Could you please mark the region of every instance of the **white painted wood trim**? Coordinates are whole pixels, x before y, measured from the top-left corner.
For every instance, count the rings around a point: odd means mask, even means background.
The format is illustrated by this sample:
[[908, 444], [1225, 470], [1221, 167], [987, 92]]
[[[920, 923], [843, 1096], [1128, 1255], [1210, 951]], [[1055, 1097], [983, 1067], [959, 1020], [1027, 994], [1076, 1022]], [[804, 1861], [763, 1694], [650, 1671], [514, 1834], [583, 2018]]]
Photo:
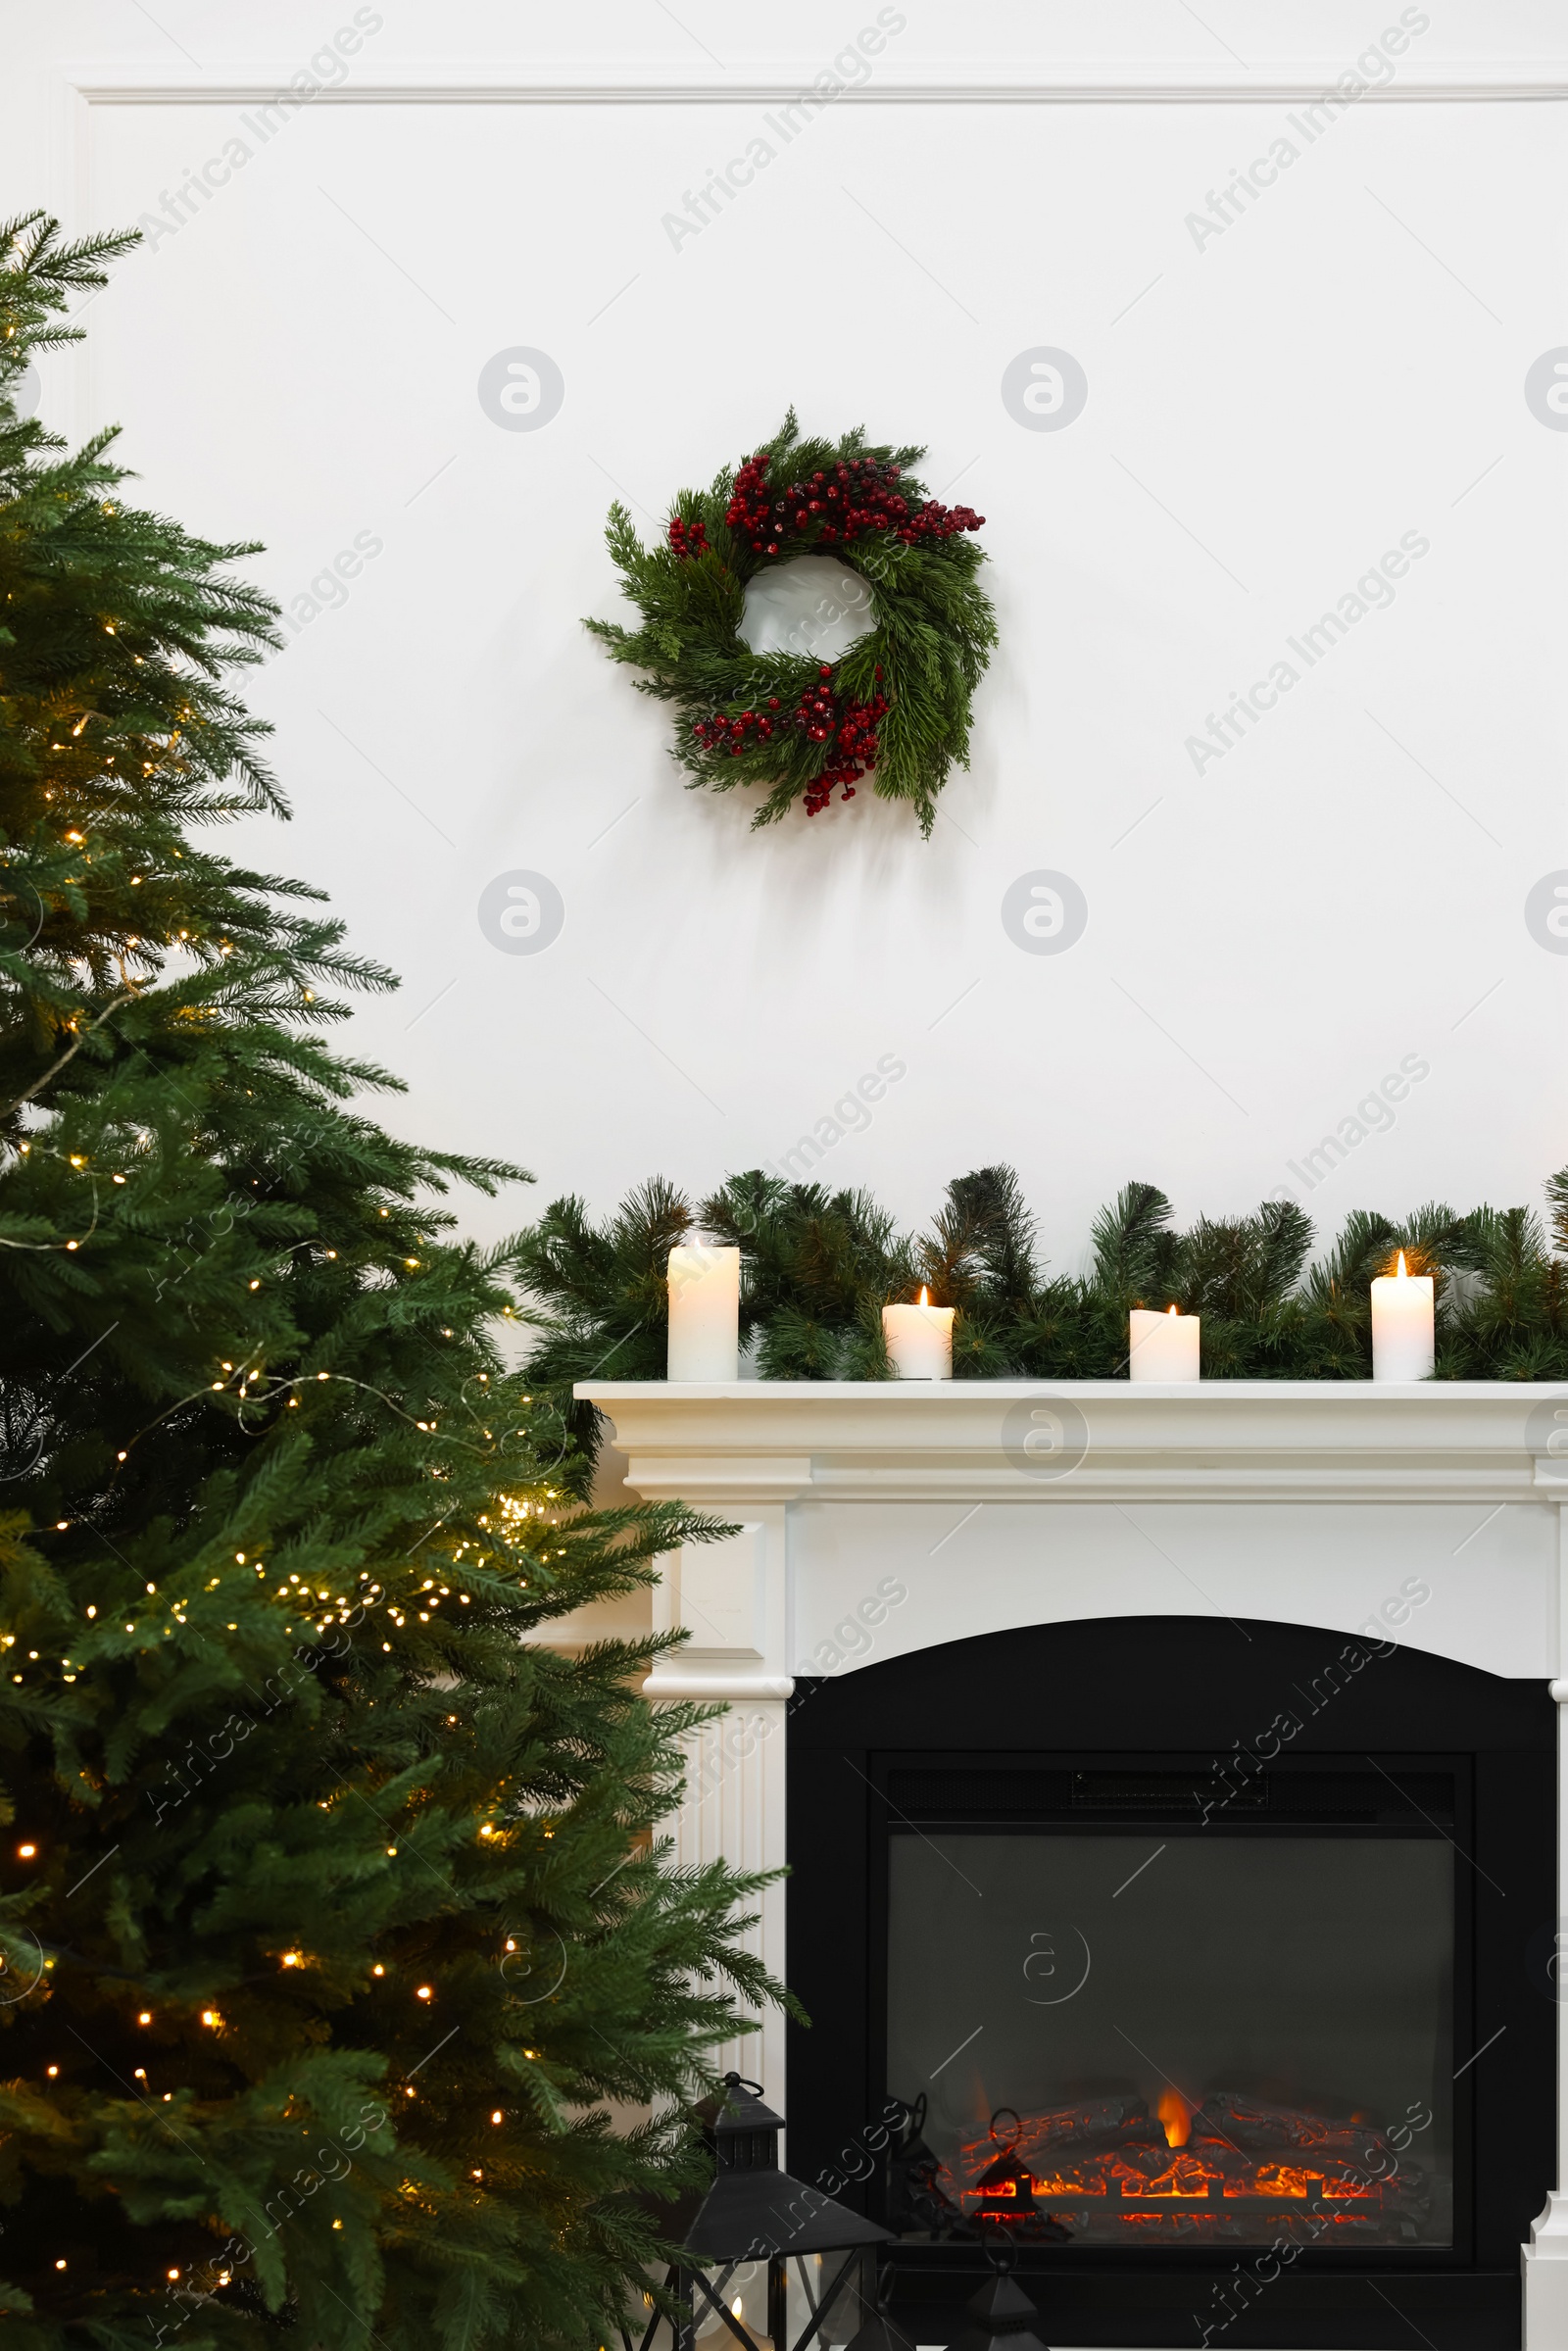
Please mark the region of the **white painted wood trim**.
[[[832, 97], [833, 105], [1289, 104], [1323, 95], [1354, 65], [1347, 54], [1313, 60], [1218, 68], [1180, 61], [1104, 60], [1081, 65], [956, 61], [880, 73]], [[476, 64], [354, 76], [309, 96], [306, 105], [764, 105], [786, 103], [809, 88], [828, 62], [818, 58], [719, 69], [587, 60], [551, 64]], [[65, 78], [88, 105], [251, 105], [288, 95], [295, 62], [181, 73], [141, 65], [66, 67]], [[1542, 59], [1486, 65], [1426, 63], [1367, 91], [1357, 104], [1512, 102], [1568, 99], [1568, 59]]]
[[[754, 1498], [735, 1534], [716, 1544], [693, 1545], [665, 1556], [654, 1601], [655, 1631], [684, 1631], [688, 1645], [657, 1664], [643, 1686], [648, 1699], [685, 1699], [725, 1705], [730, 1711], [686, 1735], [687, 1777], [673, 1830], [677, 1863], [694, 1869], [722, 1858], [744, 1873], [776, 1869], [786, 1859], [786, 1706], [795, 1683], [781, 1668], [787, 1651], [785, 1510], [781, 1500]], [[785, 2021], [780, 2011], [763, 2009], [760, 2036], [737, 2036], [720, 2051], [720, 2065], [766, 2081], [781, 2094], [785, 2071]], [[761, 1891], [746, 1943], [782, 1982], [786, 1963], [785, 1887], [777, 1883]]]
[[793, 1694], [794, 1682], [791, 1676], [759, 1674], [746, 1676], [716, 1672], [709, 1675], [670, 1668], [655, 1668], [642, 1685], [644, 1695], [652, 1699], [688, 1700], [743, 1705], [758, 1701], [786, 1701]]
[[[1522, 2251], [1525, 2351], [1552, 2351], [1568, 2338], [1568, 2022], [1560, 1994], [1557, 2015], [1557, 2181]], [[1568, 1918], [1568, 1657], [1563, 1648], [1568, 1626], [1568, 1511], [1559, 1510], [1558, 1544], [1558, 1673], [1549, 1686], [1558, 1714], [1558, 1927]]]
[[[1119, 1381], [1048, 1383], [956, 1381], [951, 1383], [738, 1383], [710, 1387], [586, 1382], [576, 1389], [612, 1422], [633, 1490], [649, 1496], [672, 1494], [724, 1513], [752, 1500], [1082, 1502], [1092, 1500], [1532, 1502], [1568, 1500], [1568, 1461], [1547, 1458], [1540, 1414], [1568, 1404], [1568, 1387], [1547, 1384], [1213, 1382], [1172, 1387]], [[1082, 1457], [1060, 1474], [1038, 1475], [1021, 1463], [1017, 1439], [1034, 1406], [1055, 1404], [1082, 1420]]]

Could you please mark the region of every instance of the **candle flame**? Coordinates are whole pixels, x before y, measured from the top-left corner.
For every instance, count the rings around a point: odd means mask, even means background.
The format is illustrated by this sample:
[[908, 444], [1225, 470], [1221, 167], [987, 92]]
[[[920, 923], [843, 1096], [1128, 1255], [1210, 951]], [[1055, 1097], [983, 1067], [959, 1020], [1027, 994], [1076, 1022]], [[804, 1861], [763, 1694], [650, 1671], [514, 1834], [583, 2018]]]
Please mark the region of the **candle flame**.
[[928, 1307], [930, 1303], [927, 1287], [922, 1286], [918, 1302], [923, 1307]]
[[1173, 1317], [1177, 1316], [1178, 1310], [1176, 1305], [1172, 1304], [1168, 1310], [1169, 1315]]
[[1403, 1280], [1408, 1278], [1407, 1270], [1404, 1252], [1402, 1250], [1398, 1253], [1396, 1279]]

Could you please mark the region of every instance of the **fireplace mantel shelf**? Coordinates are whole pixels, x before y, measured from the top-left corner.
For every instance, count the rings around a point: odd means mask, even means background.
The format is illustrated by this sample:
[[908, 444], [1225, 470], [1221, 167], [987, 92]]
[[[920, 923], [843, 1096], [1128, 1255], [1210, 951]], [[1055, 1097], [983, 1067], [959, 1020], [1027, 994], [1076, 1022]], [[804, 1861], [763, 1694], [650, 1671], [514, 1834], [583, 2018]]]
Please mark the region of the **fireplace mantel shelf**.
[[1568, 1501], [1568, 1387], [1561, 1384], [1217, 1381], [1174, 1386], [1119, 1381], [962, 1381], [947, 1383], [887, 1382], [581, 1383], [575, 1391], [610, 1419], [635, 1492], [701, 1502], [754, 1500], [1088, 1502], [1101, 1500]]

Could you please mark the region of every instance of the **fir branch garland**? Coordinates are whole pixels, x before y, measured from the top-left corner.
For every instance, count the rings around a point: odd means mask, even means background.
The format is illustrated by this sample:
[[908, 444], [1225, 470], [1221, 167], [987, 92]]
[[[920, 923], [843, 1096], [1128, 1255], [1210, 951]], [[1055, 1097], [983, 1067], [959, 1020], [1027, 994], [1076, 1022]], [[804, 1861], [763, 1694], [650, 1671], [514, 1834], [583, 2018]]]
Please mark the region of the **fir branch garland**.
[[605, 1231], [595, 1230], [578, 1200], [557, 1200], [517, 1246], [517, 1262], [540, 1331], [525, 1376], [552, 1394], [589, 1445], [597, 1415], [569, 1398], [574, 1379], [663, 1379], [667, 1331], [664, 1273], [669, 1248], [695, 1227], [742, 1249], [741, 1328], [764, 1379], [874, 1379], [892, 1376], [881, 1339], [880, 1306], [928, 1287], [934, 1303], [953, 1306], [956, 1378], [1102, 1379], [1128, 1376], [1128, 1309], [1173, 1305], [1201, 1316], [1203, 1378], [1363, 1380], [1372, 1377], [1370, 1283], [1404, 1251], [1411, 1271], [1436, 1277], [1438, 1380], [1568, 1381], [1568, 1169], [1548, 1180], [1549, 1231], [1529, 1208], [1422, 1206], [1401, 1221], [1354, 1209], [1329, 1249], [1312, 1263], [1313, 1226], [1297, 1202], [1270, 1200], [1247, 1217], [1200, 1219], [1178, 1231], [1167, 1197], [1149, 1183], [1131, 1183], [1094, 1220], [1090, 1268], [1080, 1276], [1047, 1272], [1015, 1172], [1000, 1165], [956, 1178], [929, 1229], [910, 1235], [868, 1193], [788, 1183], [757, 1170], [734, 1177], [695, 1206], [662, 1179], [639, 1188]]
[[[618, 501], [610, 510], [606, 540], [624, 591], [642, 617], [635, 629], [591, 617], [585, 623], [616, 660], [646, 671], [638, 690], [678, 706], [675, 758], [697, 788], [767, 787], [753, 828], [778, 821], [798, 799], [815, 815], [839, 788], [847, 801], [868, 773], [880, 798], [910, 803], [929, 837], [938, 795], [954, 762], [967, 765], [972, 697], [998, 637], [994, 610], [977, 576], [985, 557], [969, 536], [985, 517], [933, 501], [909, 470], [925, 454], [918, 446], [868, 445], [859, 427], [833, 443], [800, 437], [793, 409], [778, 433], [737, 469], [722, 469], [709, 490], [678, 493], [662, 546], [644, 548]], [[804, 652], [754, 653], [739, 633], [750, 580], [807, 553], [830, 555], [866, 582], [876, 624], [834, 662]]]

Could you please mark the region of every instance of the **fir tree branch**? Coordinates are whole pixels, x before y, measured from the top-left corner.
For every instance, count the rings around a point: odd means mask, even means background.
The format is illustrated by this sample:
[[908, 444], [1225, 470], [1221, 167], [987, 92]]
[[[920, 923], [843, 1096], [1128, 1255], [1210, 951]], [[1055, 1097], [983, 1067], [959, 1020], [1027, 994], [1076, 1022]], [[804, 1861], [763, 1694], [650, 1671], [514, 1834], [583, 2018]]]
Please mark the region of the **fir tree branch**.
[[71, 1061], [92, 1035], [110, 1019], [114, 1013], [126, 1004], [133, 1002], [138, 992], [132, 987], [112, 1001], [77, 1036], [71, 1046], [55, 1059], [33, 1083], [24, 1089], [0, 1110], [0, 1119], [9, 1118], [27, 1102], [34, 1099], [57, 1073]]

